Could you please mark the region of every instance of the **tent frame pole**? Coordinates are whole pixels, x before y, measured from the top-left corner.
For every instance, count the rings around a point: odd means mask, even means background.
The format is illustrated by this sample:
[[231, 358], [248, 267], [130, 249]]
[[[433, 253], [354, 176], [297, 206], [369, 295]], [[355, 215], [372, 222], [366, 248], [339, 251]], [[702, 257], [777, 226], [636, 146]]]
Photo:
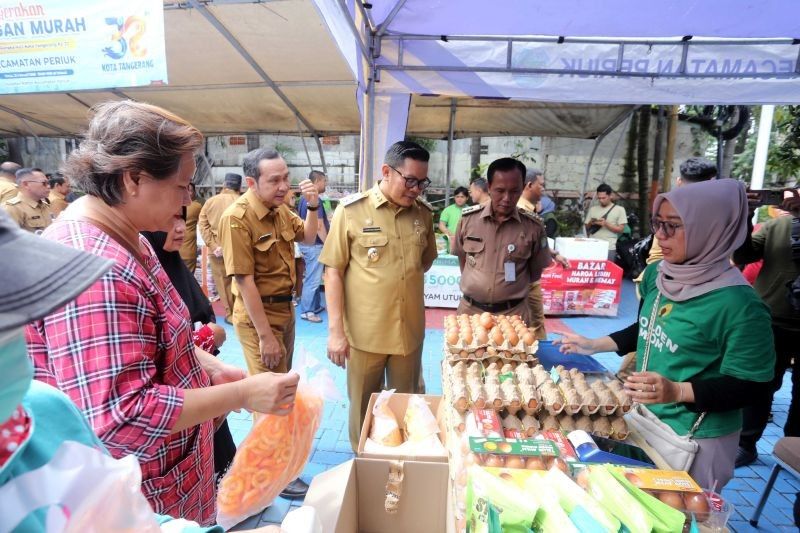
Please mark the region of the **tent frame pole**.
[[452, 174], [453, 160], [453, 149], [454, 133], [457, 104], [456, 98], [451, 98], [450, 109], [449, 125], [447, 147], [447, 162], [446, 173], [445, 196], [445, 207], [449, 206], [450, 200]]
[[317, 135], [317, 132], [310, 122], [306, 119], [294, 104], [258, 63], [255, 59], [236, 38], [208, 8], [198, 0], [188, 0], [188, 3], [200, 13], [227, 41], [283, 102], [289, 109], [312, 135]]
[[377, 29], [376, 36], [377, 38], [381, 39], [388, 29], [390, 25], [398, 13], [402, 8], [406, 2], [406, 0], [398, 0], [386, 18], [379, 26]]
[[[71, 134], [53, 125], [25, 114], [12, 109], [3, 105], [0, 105], [0, 111], [10, 114], [24, 121], [30, 122], [46, 128], [58, 133], [63, 136], [70, 138]], [[30, 126], [26, 123], [26, 127], [30, 128]]]

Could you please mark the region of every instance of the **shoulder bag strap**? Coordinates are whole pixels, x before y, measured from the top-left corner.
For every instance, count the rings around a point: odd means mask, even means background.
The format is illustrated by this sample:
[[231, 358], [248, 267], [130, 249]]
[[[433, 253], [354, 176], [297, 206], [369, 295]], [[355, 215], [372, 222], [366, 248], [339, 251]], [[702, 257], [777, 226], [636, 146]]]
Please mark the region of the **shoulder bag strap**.
[[[643, 372], [647, 370], [651, 348], [651, 334], [654, 327], [660, 301], [661, 295], [660, 291], [658, 291], [652, 308], [648, 325], [648, 329], [646, 334], [645, 349], [643, 356], [642, 370]], [[699, 428], [707, 413], [708, 412], [702, 412], [699, 416], [691, 428], [686, 437], [692, 438]]]

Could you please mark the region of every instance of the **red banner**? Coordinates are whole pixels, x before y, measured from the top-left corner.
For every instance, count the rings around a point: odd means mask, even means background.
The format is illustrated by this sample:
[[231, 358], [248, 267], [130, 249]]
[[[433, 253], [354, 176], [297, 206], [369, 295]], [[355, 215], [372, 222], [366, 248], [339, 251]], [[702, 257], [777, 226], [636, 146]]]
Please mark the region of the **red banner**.
[[549, 315], [568, 315], [572, 314], [604, 316], [617, 316], [620, 299], [623, 270], [611, 261], [574, 260], [570, 260], [571, 268], [567, 269], [555, 263], [543, 272], [541, 282], [543, 296], [544, 312]]

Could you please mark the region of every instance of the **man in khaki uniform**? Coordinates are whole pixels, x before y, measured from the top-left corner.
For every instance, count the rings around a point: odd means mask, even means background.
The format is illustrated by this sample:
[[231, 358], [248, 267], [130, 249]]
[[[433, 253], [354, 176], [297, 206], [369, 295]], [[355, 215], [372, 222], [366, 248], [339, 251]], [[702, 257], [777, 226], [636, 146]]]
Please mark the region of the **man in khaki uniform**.
[[[308, 213], [304, 222], [284, 204], [285, 196], [291, 194], [288, 165], [273, 148], [260, 148], [247, 153], [243, 161], [243, 172], [249, 189], [224, 211], [218, 228], [226, 272], [235, 279], [233, 318], [234, 328], [242, 346], [248, 370], [251, 375], [268, 371], [284, 373], [291, 369], [295, 335], [295, 316], [292, 293], [296, 280], [294, 241], [312, 244], [317, 235], [319, 196], [314, 186], [307, 178], [298, 185], [308, 204]], [[298, 479], [289, 484], [280, 495], [288, 498], [303, 497], [309, 486]]]
[[50, 190], [48, 198], [53, 217], [56, 218], [69, 205], [66, 198], [70, 191], [70, 185], [69, 180], [59, 173], [55, 173], [50, 177], [49, 182]]
[[223, 213], [240, 195], [242, 176], [234, 173], [226, 173], [223, 189], [204, 203], [201, 209], [198, 220], [198, 227], [201, 235], [209, 252], [209, 260], [216, 289], [225, 308], [225, 321], [232, 324], [232, 316], [234, 300], [231, 290], [231, 277], [226, 274], [222, 247], [219, 240], [219, 222]]
[[43, 172], [38, 169], [22, 168], [16, 172], [19, 191], [15, 197], [5, 202], [4, 207], [10, 216], [19, 224], [22, 229], [39, 234], [51, 224], [54, 218], [51, 212], [49, 204], [45, 201], [49, 194], [48, 180]]
[[351, 445], [356, 450], [370, 395], [379, 390], [384, 378], [387, 388], [406, 393], [418, 392], [420, 386], [422, 346], [425, 332], [425, 314], [423, 292], [424, 272], [430, 268], [437, 255], [433, 229], [432, 208], [418, 196], [431, 184], [427, 177], [429, 153], [415, 143], [403, 141], [390, 146], [381, 169], [382, 180], [370, 190], [342, 199], [337, 208], [319, 260], [326, 266], [325, 289], [329, 318], [328, 357], [337, 365], [347, 369], [348, 396], [350, 401], [349, 430]]
[[197, 259], [197, 229], [199, 216], [202, 206], [196, 199], [196, 188], [193, 182], [189, 184], [192, 201], [186, 208], [186, 231], [182, 245], [179, 251], [180, 255], [190, 272], [194, 273], [196, 269]]
[[8, 161], [0, 164], [0, 206], [4, 206], [5, 202], [15, 197], [18, 193], [18, 189], [16, 181], [16, 171], [20, 169], [22, 165]]
[[539, 280], [542, 270], [551, 264], [551, 254], [548, 247], [544, 227], [530, 214], [517, 208], [527, 170], [520, 161], [510, 158], [501, 158], [491, 163], [487, 171], [490, 200], [487, 204], [474, 206], [463, 211], [451, 252], [458, 256], [462, 273], [460, 286], [463, 294], [457, 313], [475, 314], [485, 312], [507, 315], [519, 315], [530, 324], [530, 314], [527, 301], [532, 283]]

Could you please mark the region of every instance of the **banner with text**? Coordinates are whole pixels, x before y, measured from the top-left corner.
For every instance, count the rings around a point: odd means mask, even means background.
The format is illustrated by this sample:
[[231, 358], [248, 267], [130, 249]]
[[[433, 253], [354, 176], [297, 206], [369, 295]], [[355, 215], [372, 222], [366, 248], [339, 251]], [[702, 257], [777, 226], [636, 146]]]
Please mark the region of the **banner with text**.
[[67, 2], [60, 0], [39, 0], [35, 2], [0, 3], [0, 94], [15, 94], [39, 92], [51, 92], [167, 84], [167, 70], [164, 31], [163, 0], [79, 0]]
[[545, 315], [574, 315], [617, 316], [620, 299], [623, 272], [621, 268], [612, 262], [607, 261], [570, 260], [571, 268], [566, 269], [555, 263], [543, 272], [541, 282]]
[[433, 266], [425, 273], [424, 284], [424, 307], [449, 308], [457, 308], [461, 299], [460, 280], [461, 274], [457, 257], [450, 255], [440, 255], [434, 262]]

